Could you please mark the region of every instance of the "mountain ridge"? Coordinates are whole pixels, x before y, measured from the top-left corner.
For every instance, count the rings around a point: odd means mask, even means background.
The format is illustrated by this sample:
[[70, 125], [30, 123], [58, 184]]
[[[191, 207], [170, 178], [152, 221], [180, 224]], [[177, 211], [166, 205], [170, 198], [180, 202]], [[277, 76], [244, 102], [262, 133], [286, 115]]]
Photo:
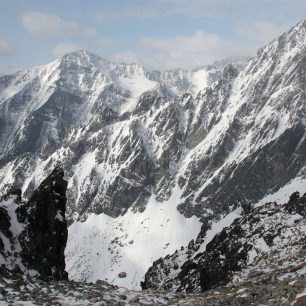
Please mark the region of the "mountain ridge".
[[[135, 275], [128, 274], [124, 280], [116, 276], [122, 272], [122, 264], [132, 265], [135, 260], [141, 239], [133, 224], [137, 224], [152, 243], [151, 253], [160, 257], [175, 251], [195, 237], [195, 232], [199, 232], [202, 224], [211, 224], [236, 210], [241, 199], [256, 203], [268, 196], [284, 190], [298, 179], [301, 183], [296, 191], [302, 191], [306, 168], [305, 105], [306, 71], [305, 22], [302, 22], [258, 51], [257, 55], [241, 70], [230, 64], [220, 69], [216, 67], [202, 70], [195, 78], [194, 92], [187, 92], [193, 85], [191, 78], [180, 73], [154, 73], [151, 79], [140, 65], [115, 65], [83, 52], [64, 56], [62, 69], [60, 60], [24, 73], [0, 78], [0, 121], [1, 170], [0, 175], [0, 188], [4, 191], [10, 188], [21, 188], [25, 197], [29, 197], [42, 179], [58, 164], [64, 169], [68, 181], [67, 200], [67, 217], [74, 227], [70, 227], [67, 252], [69, 271], [78, 279], [95, 280], [110, 269], [106, 265], [98, 272], [90, 265], [97, 257], [94, 252], [110, 257], [115, 281], [123, 285], [138, 284], [152, 259], [150, 254], [146, 254]], [[92, 248], [92, 254], [85, 259], [84, 255], [89, 239], [98, 232], [99, 242], [118, 241], [118, 256], [110, 250]], [[81, 240], [74, 240], [71, 235], [83, 230], [88, 229]], [[161, 251], [156, 238], [163, 229], [165, 233], [162, 239], [164, 247]], [[146, 211], [162, 218], [163, 223], [159, 224], [156, 217], [147, 215]], [[120, 227], [128, 234], [121, 236], [119, 222], [125, 225]], [[108, 224], [98, 228], [99, 219]], [[172, 237], [176, 230], [183, 237]], [[130, 252], [126, 260], [120, 255]]]

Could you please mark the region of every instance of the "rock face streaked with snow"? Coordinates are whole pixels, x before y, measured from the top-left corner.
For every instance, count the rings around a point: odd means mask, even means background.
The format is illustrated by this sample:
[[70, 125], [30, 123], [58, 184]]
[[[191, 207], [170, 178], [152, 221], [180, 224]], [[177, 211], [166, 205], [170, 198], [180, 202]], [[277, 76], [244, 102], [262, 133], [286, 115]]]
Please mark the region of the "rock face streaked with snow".
[[0, 203], [0, 270], [2, 275], [9, 275], [12, 273], [21, 273], [26, 275], [33, 276], [46, 280], [62, 280], [67, 279], [68, 275], [65, 269], [65, 257], [64, 252], [67, 240], [67, 223], [65, 217], [67, 183], [63, 178], [63, 170], [59, 168], [55, 168], [49, 176], [43, 181], [39, 187], [33, 194], [28, 202], [21, 201], [21, 194], [20, 190], [12, 191], [1, 198]]
[[[170, 253], [194, 237], [196, 231], [200, 229], [199, 223], [188, 219], [182, 223], [176, 209], [185, 217], [200, 218], [204, 224], [234, 212], [240, 199], [244, 199], [256, 202], [287, 187], [297, 181], [304, 182], [306, 167], [305, 108], [306, 68], [306, 23], [302, 22], [258, 51], [257, 55], [245, 65], [230, 63], [226, 65], [218, 64], [188, 72], [180, 69], [164, 72], [147, 72], [142, 66], [134, 64], [115, 64], [84, 51], [71, 53], [49, 64], [0, 78], [0, 189], [6, 190], [12, 187], [21, 188], [25, 196], [29, 196], [47, 174], [58, 164], [64, 168], [68, 182], [67, 201], [67, 214], [70, 221], [77, 220], [71, 228], [71, 234], [78, 231], [75, 224], [86, 227], [79, 222], [92, 213], [100, 214], [101, 220], [108, 220], [109, 225], [98, 229], [98, 234], [103, 230], [120, 228], [117, 217], [122, 218], [123, 230], [133, 241], [134, 225], [143, 222], [146, 207], [156, 211], [163, 205], [172, 205], [164, 211], [172, 212], [173, 206], [176, 213], [162, 216], [165, 220], [170, 220], [169, 232], [181, 231], [181, 225], [186, 226], [184, 237], [171, 244], [171, 234], [165, 236], [163, 243], [171, 245]], [[87, 223], [86, 236], [69, 239], [67, 251], [68, 265], [72, 274], [79, 279], [95, 280], [92, 264], [100, 259], [94, 247], [92, 255], [83, 258], [87, 242], [96, 231], [96, 223]], [[132, 247], [131, 255], [138, 251], [138, 244], [128, 244], [116, 231], [116, 236], [120, 241], [123, 255]], [[111, 261], [117, 261], [116, 273], [124, 272], [123, 262], [112, 249], [106, 252]], [[112, 235], [101, 235], [100, 244], [107, 244]], [[159, 246], [155, 246], [153, 255], [164, 256]], [[148, 232], [148, 238], [154, 237], [157, 227], [153, 226]], [[147, 266], [152, 256], [144, 258]], [[131, 277], [125, 280], [131, 285]], [[119, 281], [116, 275], [114, 282]]]
[[306, 263], [305, 259], [306, 223], [306, 193], [301, 197], [298, 192], [292, 194], [288, 203], [282, 205], [274, 202], [253, 208], [246, 204], [241, 217], [235, 219], [231, 225], [222, 229], [219, 226], [219, 233], [212, 237], [207, 229], [203, 227], [195, 243], [190, 243], [186, 249], [177, 250], [173, 255], [169, 255], [154, 262], [145, 275], [145, 287], [149, 288], [191, 292], [204, 291], [227, 284], [231, 281], [235, 285], [251, 280], [256, 277], [261, 278], [273, 272], [275, 275], [279, 275], [280, 279], [284, 278], [282, 272], [292, 269], [293, 273], [299, 270], [301, 275], [305, 274]]
[[179, 205], [179, 211], [188, 217], [194, 215], [204, 218], [212, 212], [218, 212], [243, 197], [255, 201], [287, 184], [290, 180], [302, 175], [305, 164], [305, 104], [305, 49], [306, 25], [302, 22], [264, 48], [239, 72], [231, 63], [223, 68], [209, 67], [191, 73], [183, 70], [147, 73], [141, 65], [113, 64], [85, 51], [73, 52], [50, 64], [0, 78], [1, 169], [0, 184], [2, 189], [12, 186], [21, 188], [25, 194], [31, 194], [38, 181], [60, 161], [68, 176], [68, 213], [70, 217], [75, 210], [81, 215], [102, 212], [114, 217], [124, 214], [130, 207], [135, 211], [143, 211], [152, 193], [158, 201], [168, 200], [176, 186], [183, 191]]
[[[141, 65], [116, 65], [85, 51], [79, 51], [67, 55], [53, 63], [1, 78], [0, 106], [1, 110], [0, 125], [1, 164], [3, 171], [0, 177], [0, 185], [3, 190], [9, 186], [20, 187], [25, 195], [30, 195], [40, 179], [59, 162], [65, 169], [69, 179], [68, 200], [68, 215], [77, 212], [82, 215], [90, 212], [103, 213], [116, 217], [125, 213], [129, 207], [142, 211], [152, 193], [157, 195], [160, 201], [169, 198], [177, 169], [176, 165], [185, 151], [186, 133], [186, 115], [189, 110], [183, 110], [183, 104], [192, 99], [192, 94], [183, 99], [180, 94], [188, 91], [195, 96], [201, 83], [203, 88], [214, 82], [220, 74], [220, 68], [208, 67], [192, 72], [185, 71], [180, 69], [161, 73], [157, 72], [147, 73]], [[173, 155], [173, 160], [168, 157]]]

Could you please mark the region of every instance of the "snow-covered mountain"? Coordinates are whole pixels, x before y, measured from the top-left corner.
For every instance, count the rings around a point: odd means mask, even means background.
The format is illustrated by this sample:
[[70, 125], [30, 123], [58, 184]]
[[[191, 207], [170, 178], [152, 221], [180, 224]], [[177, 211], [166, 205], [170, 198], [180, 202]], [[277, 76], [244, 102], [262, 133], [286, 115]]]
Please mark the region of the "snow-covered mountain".
[[[115, 64], [85, 51], [73, 52], [47, 65], [0, 77], [0, 188], [4, 191], [12, 187], [20, 187], [26, 196], [30, 196], [39, 183], [58, 163], [65, 170], [68, 187], [68, 219], [76, 221], [70, 226], [67, 252], [67, 267], [73, 278], [92, 280], [107, 277], [115, 283], [137, 287], [145, 272], [156, 258], [173, 252], [189, 242], [200, 230], [202, 222], [218, 222], [221, 216], [232, 215], [241, 199], [257, 202], [277, 194], [290, 195], [292, 188], [303, 192], [306, 179], [305, 99], [306, 77], [306, 22], [302, 22], [258, 51], [257, 55], [248, 62], [223, 62], [191, 71], [179, 69], [165, 72], [149, 72], [137, 64]], [[118, 276], [121, 272], [128, 273], [124, 279]], [[148, 241], [151, 245], [146, 249], [143, 244]]]
[[193, 109], [200, 99], [196, 97], [200, 88], [205, 88], [214, 83], [221, 74], [225, 74], [221, 65], [204, 67], [191, 72], [180, 69], [163, 72], [146, 72], [142, 66], [135, 64], [114, 64], [86, 51], [80, 51], [68, 54], [53, 63], [1, 78], [0, 106], [1, 110], [1, 165], [3, 170], [0, 180], [0, 186], [4, 190], [10, 186], [21, 187], [25, 195], [30, 195], [41, 179], [46, 176], [55, 164], [61, 163], [67, 172], [69, 181], [69, 215], [76, 211], [82, 215], [91, 212], [104, 212], [112, 216], [118, 216], [132, 206], [136, 209], [143, 210], [152, 192], [161, 200], [169, 198], [177, 171], [177, 164], [188, 150], [186, 143], [194, 137], [188, 137], [189, 129], [186, 117], [193, 116], [199, 110]]
[[[118, 178], [122, 167], [110, 160], [109, 150], [117, 151], [114, 155], [115, 159], [127, 160], [127, 156], [117, 156], [125, 136], [129, 136], [131, 143], [133, 136], [147, 141], [141, 131], [141, 126], [151, 108], [151, 101], [172, 103], [178, 103], [179, 96], [187, 91], [195, 95], [203, 82], [202, 88], [212, 83], [220, 73], [221, 68], [207, 67], [191, 72], [180, 69], [163, 72], [146, 72], [142, 66], [135, 64], [114, 64], [86, 51], [78, 51], [67, 55], [47, 65], [33, 68], [29, 70], [0, 78], [1, 132], [0, 130], [1, 165], [6, 167], [5, 176], [1, 176], [1, 188], [13, 185], [22, 188], [25, 194], [29, 194], [54, 163], [60, 161], [67, 165], [70, 175], [70, 186], [75, 185], [73, 201], [79, 212], [100, 210], [92, 203], [88, 209], [88, 199], [82, 191], [89, 182], [87, 178], [91, 171], [102, 173], [105, 178], [99, 177], [101, 183], [92, 190], [97, 197], [102, 196], [101, 189], [105, 184], [110, 185]], [[121, 136], [120, 142], [115, 142], [122, 129], [126, 131]], [[93, 193], [88, 190], [92, 202], [101, 202], [99, 198], [93, 201]], [[95, 149], [100, 151], [97, 162], [93, 161], [96, 155]], [[29, 170], [35, 170], [30, 178]], [[117, 216], [119, 212], [108, 213]], [[87, 148], [82, 149], [86, 142]], [[105, 144], [100, 142], [105, 138]], [[36, 181], [33, 177], [38, 174]], [[85, 168], [84, 163], [89, 164]]]

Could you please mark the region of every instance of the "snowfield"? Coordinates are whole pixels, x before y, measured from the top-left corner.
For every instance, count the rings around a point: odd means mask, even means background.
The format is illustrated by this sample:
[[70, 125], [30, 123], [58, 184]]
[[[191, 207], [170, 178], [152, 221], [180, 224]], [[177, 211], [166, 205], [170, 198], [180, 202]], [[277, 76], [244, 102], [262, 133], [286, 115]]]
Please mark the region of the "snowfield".
[[[75, 221], [69, 228], [69, 236], [66, 249], [66, 268], [71, 279], [81, 281], [94, 282], [99, 279], [105, 280], [112, 284], [126, 287], [130, 289], [140, 289], [140, 283], [143, 279], [144, 275], [147, 270], [157, 258], [165, 256], [172, 253], [177, 249], [188, 244], [190, 240], [197, 236], [200, 230], [201, 224], [196, 217], [186, 218], [177, 211], [176, 205], [180, 200], [179, 193], [175, 193], [169, 200], [162, 203], [156, 201], [152, 195], [147, 206], [143, 213], [129, 211], [125, 214], [116, 218], [112, 218], [104, 214], [90, 214], [85, 222]], [[125, 272], [127, 277], [123, 278], [117, 276], [122, 272]]]

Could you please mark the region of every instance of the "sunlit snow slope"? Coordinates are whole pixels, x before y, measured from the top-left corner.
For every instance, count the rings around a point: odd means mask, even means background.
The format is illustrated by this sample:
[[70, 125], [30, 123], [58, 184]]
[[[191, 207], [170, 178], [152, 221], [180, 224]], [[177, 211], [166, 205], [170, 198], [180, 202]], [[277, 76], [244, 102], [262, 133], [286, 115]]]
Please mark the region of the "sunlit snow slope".
[[[167, 201], [161, 203], [156, 201], [152, 195], [143, 213], [134, 213], [130, 210], [124, 215], [117, 218], [112, 218], [104, 214], [97, 215], [93, 214], [89, 215], [84, 223], [76, 221], [69, 227], [69, 238], [66, 250], [66, 258], [67, 270], [71, 278], [78, 280], [95, 281], [102, 278], [108, 280], [108, 282], [124, 286], [129, 288], [140, 289], [140, 281], [142, 281], [146, 271], [155, 259], [173, 252], [178, 248], [186, 244], [199, 233], [201, 224], [195, 216], [189, 219], [184, 218], [176, 209], [176, 204], [179, 200], [178, 193]], [[122, 272], [126, 273], [126, 277], [120, 278], [118, 275]]]

